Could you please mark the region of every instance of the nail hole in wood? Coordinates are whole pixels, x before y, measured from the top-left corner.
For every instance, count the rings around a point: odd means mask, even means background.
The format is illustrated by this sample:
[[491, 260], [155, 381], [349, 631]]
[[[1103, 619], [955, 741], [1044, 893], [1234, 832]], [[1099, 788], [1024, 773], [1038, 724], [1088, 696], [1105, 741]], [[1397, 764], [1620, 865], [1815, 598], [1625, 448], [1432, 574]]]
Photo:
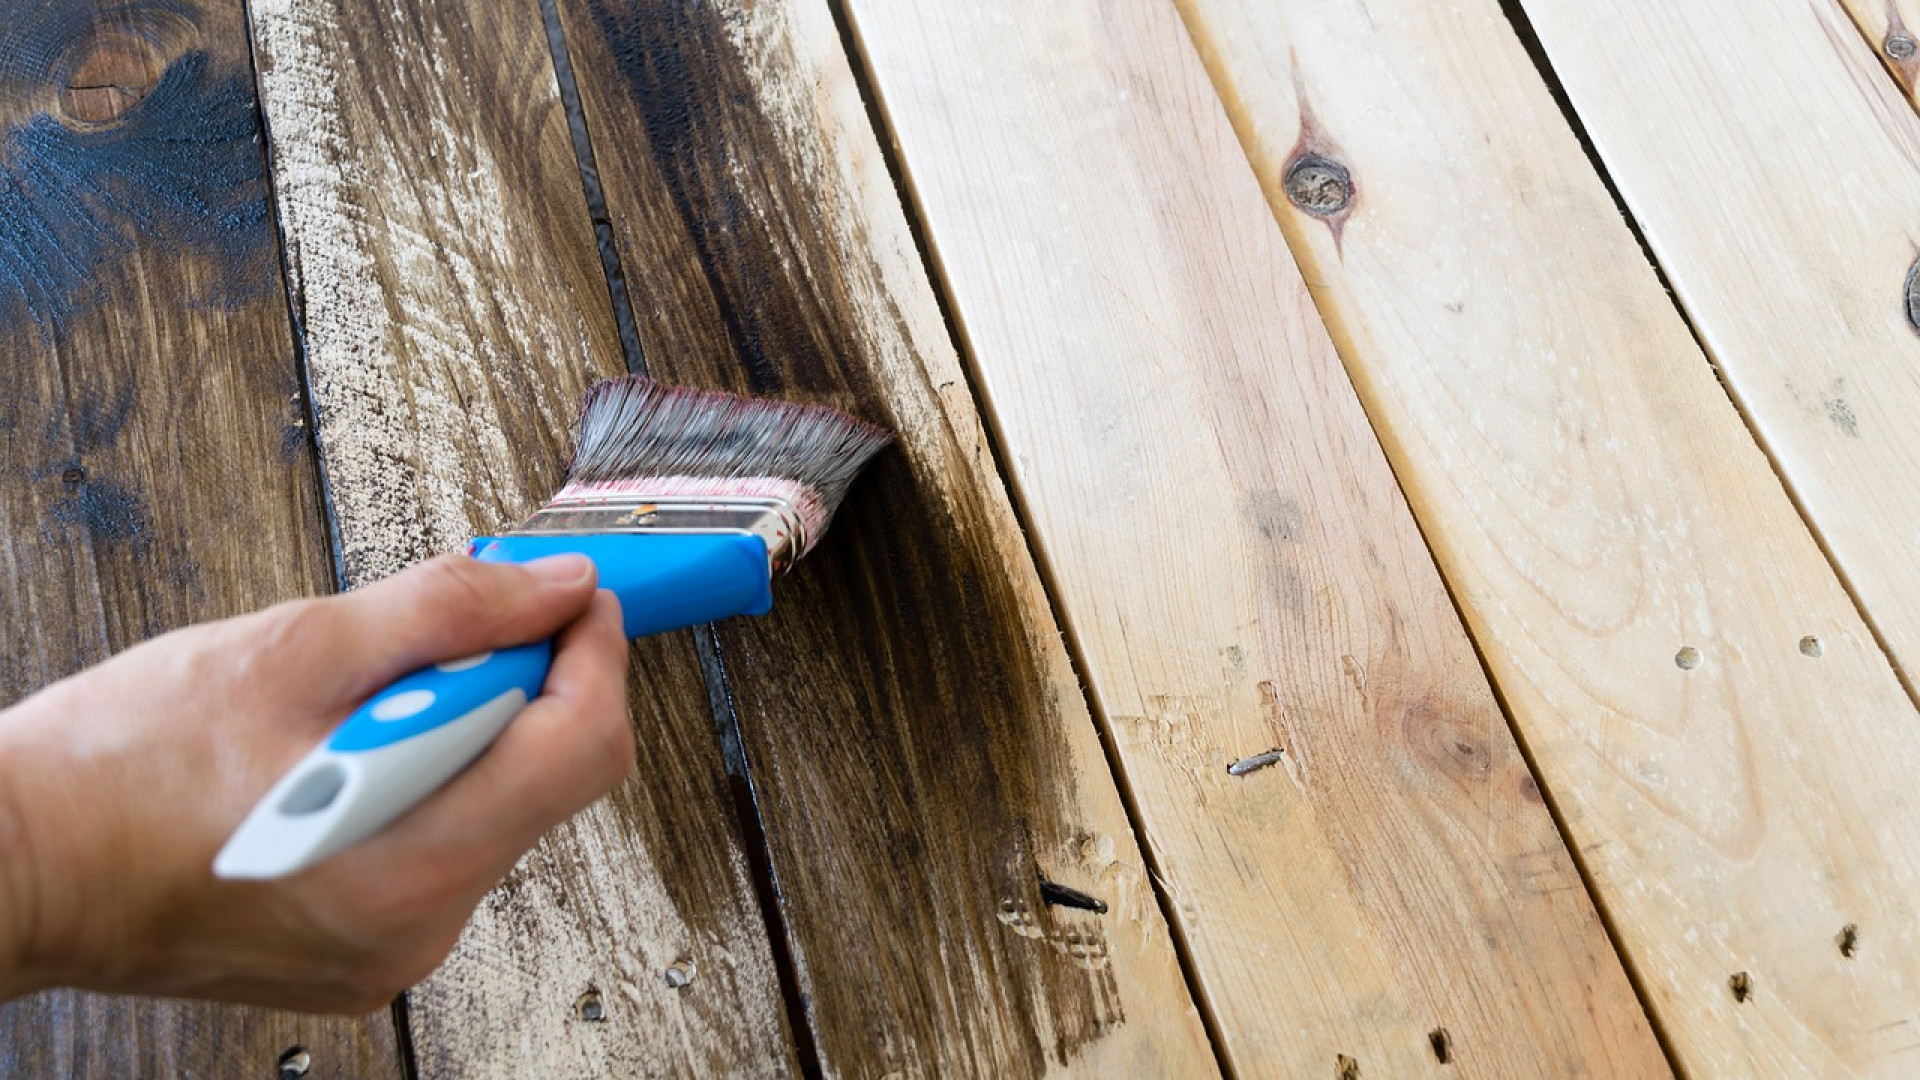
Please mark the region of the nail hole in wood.
[[1334, 216], [1346, 209], [1354, 195], [1350, 171], [1343, 165], [1318, 153], [1308, 152], [1300, 156], [1289, 165], [1285, 173], [1283, 183], [1290, 201], [1301, 210], [1320, 217]]
[[1230, 764], [1227, 771], [1234, 776], [1242, 776], [1280, 762], [1284, 756], [1284, 749], [1276, 748], [1271, 750], [1240, 759]]
[[1692, 646], [1684, 646], [1675, 654], [1675, 663], [1681, 670], [1692, 670], [1698, 667], [1701, 661], [1701, 654], [1698, 649]]
[[663, 974], [664, 981], [668, 987], [677, 990], [682, 989], [690, 985], [696, 974], [696, 963], [689, 959], [683, 959], [673, 963], [666, 968]]
[[1752, 993], [1752, 981], [1749, 973], [1742, 971], [1732, 975], [1727, 983], [1737, 1003], [1744, 1003], [1748, 1001]]
[[310, 1054], [302, 1047], [296, 1045], [286, 1050], [278, 1059], [276, 1073], [277, 1080], [300, 1080], [308, 1074], [311, 1064]]
[[1445, 1028], [1439, 1027], [1429, 1033], [1429, 1042], [1433, 1053], [1437, 1061], [1441, 1064], [1449, 1064], [1451, 1060], [1451, 1052], [1450, 1037]]
[[1820, 658], [1823, 654], [1823, 645], [1818, 637], [1810, 635], [1802, 638], [1799, 643], [1799, 651], [1805, 656], [1812, 658]]
[[1887, 36], [1883, 44], [1884, 51], [1888, 57], [1897, 61], [1902, 61], [1912, 58], [1920, 50], [1913, 38], [1902, 34], [1894, 33]]
[[61, 481], [68, 486], [77, 486], [85, 482], [87, 478], [87, 474], [84, 468], [76, 466], [65, 469], [61, 474]]
[[1857, 924], [1847, 923], [1836, 938], [1840, 953], [1845, 958], [1850, 959], [1854, 957], [1858, 948], [1859, 938]]
[[589, 1022], [599, 1022], [604, 1020], [605, 1016], [604, 1004], [600, 993], [594, 989], [589, 989], [576, 1000], [574, 1009], [575, 1013], [581, 1020]]
[[1042, 877], [1039, 882], [1039, 891], [1043, 903], [1050, 907], [1062, 907], [1104, 914], [1109, 910], [1108, 905], [1103, 901], [1089, 894], [1073, 888], [1050, 881]]
[[1336, 1056], [1336, 1080], [1359, 1080], [1360, 1074], [1359, 1066], [1356, 1060], [1343, 1053]]

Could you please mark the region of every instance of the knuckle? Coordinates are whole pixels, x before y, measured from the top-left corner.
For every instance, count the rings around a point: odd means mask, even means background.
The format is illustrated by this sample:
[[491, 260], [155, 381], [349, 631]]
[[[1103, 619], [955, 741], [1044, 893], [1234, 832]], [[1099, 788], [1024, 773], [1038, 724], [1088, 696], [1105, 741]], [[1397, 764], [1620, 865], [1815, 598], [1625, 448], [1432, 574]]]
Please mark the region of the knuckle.
[[289, 661], [328, 650], [338, 638], [340, 630], [338, 606], [327, 599], [303, 599], [280, 603], [258, 614], [256, 624], [237, 628], [243, 636], [242, 654], [253, 673], [271, 675], [284, 672]]
[[504, 606], [496, 578], [485, 565], [470, 558], [454, 555], [442, 555], [420, 565], [418, 572], [422, 577], [423, 592], [435, 605], [445, 607], [467, 618], [490, 620], [497, 618]]

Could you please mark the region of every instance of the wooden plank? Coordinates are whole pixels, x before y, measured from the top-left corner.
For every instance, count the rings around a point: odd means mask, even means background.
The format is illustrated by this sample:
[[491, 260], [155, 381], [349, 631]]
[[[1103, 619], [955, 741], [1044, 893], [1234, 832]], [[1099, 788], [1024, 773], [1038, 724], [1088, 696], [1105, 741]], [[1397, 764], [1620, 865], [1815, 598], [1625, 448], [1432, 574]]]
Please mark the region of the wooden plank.
[[[589, 381], [624, 369], [539, 10], [534, 3], [254, 0], [254, 30], [296, 308], [302, 313], [322, 454], [350, 584], [364, 582], [522, 517], [554, 490], [565, 466], [578, 398]], [[419, 1077], [582, 1077], [601, 1074], [787, 1076], [795, 1072], [779, 989], [689, 637], [636, 644], [631, 706], [639, 734], [642, 766], [622, 789], [550, 836], [482, 906], [447, 966], [409, 996]], [[663, 975], [671, 964], [691, 963], [695, 981], [676, 990]]]
[[[653, 371], [668, 380], [834, 402], [884, 423], [902, 439], [855, 488], [825, 544], [779, 584], [774, 614], [717, 628], [728, 699], [738, 714], [810, 1025], [824, 1075], [847, 1077], [1217, 1076], [1217, 1071], [1096, 734], [1007, 499], [826, 3], [816, 0], [684, 4], [659, 0], [565, 0], [560, 5], [640, 330]], [[1042, 879], [1098, 898], [1104, 913], [1049, 901]]]
[[1873, 50], [1877, 53], [1886, 71], [1894, 77], [1910, 100], [1920, 101], [1915, 95], [1920, 89], [1915, 77], [1920, 75], [1920, 37], [1916, 37], [1920, 23], [1920, 0], [1834, 0], [1843, 7]]
[[1657, 1044], [1494, 698], [1375, 438], [1175, 11], [1159, 1], [898, 5], [854, 0], [854, 21], [1030, 518], [1235, 1073], [1246, 1076], [1652, 1077], [1668, 1072]]
[[[0, 382], [0, 621], [12, 629], [0, 654], [0, 707], [157, 632], [328, 588], [326, 542], [267, 202], [244, 27], [237, 7], [216, 3], [125, 4], [88, 1], [11, 4], [0, 10]], [[234, 1007], [51, 991], [0, 1006], [0, 1076], [25, 1080], [146, 1076], [272, 1075], [281, 1054], [298, 1045], [310, 1053], [312, 1077], [399, 1078], [402, 1065], [386, 1013], [349, 1021]]]
[[[1411, 0], [1320, 0], [1283, 9], [1239, 0], [1182, 0], [1192, 27], [1422, 524], [1683, 1072], [1692, 1077], [1909, 1077], [1919, 999], [1914, 709], [1581, 150], [1494, 0], [1439, 6]], [[1644, 3], [1614, 31], [1593, 26], [1564, 41], [1637, 55], [1737, 56], [1778, 78], [1796, 70], [1722, 20], [1689, 29], [1646, 24]], [[1576, 102], [1625, 101], [1627, 110], [1596, 136], [1604, 150], [1697, 117], [1680, 103], [1632, 99], [1662, 81], [1662, 68], [1639, 65], [1575, 94]], [[1307, 153], [1338, 163], [1358, 193], [1346, 215], [1327, 220], [1295, 207], [1286, 180]], [[1768, 263], [1764, 214], [1727, 233], [1744, 263], [1832, 295], [1839, 279], [1802, 277]], [[1741, 305], [1751, 320], [1777, 323], [1788, 298], [1774, 289]], [[1822, 353], [1796, 357], [1801, 386], [1825, 386]], [[1741, 199], [1754, 180], [1715, 177], [1713, 198]], [[1676, 143], [1663, 152], [1677, 168], [1693, 156]], [[1796, 204], [1789, 194], [1768, 197], [1777, 214]]]
[[[1920, 399], [1910, 375], [1920, 357], [1920, 294], [1910, 222], [1920, 216], [1920, 122], [1837, 4], [1781, 0], [1679, 4], [1639, 0], [1605, 20], [1578, 4], [1525, 4], [1583, 121], [1727, 385], [1900, 667], [1920, 659], [1920, 581], [1910, 571], [1920, 547], [1920, 503], [1904, 485], [1887, 481], [1920, 468], [1920, 429], [1908, 421]], [[1710, 57], [1748, 48], [1735, 72]]]

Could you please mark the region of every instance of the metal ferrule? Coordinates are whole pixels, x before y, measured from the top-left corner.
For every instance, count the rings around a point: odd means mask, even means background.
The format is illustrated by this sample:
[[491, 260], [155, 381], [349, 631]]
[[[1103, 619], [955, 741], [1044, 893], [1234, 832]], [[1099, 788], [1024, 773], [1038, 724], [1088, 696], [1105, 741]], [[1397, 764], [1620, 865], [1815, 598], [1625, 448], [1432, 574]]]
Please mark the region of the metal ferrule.
[[572, 535], [638, 533], [728, 533], [758, 536], [766, 544], [771, 572], [784, 571], [805, 547], [804, 531], [799, 516], [788, 502], [774, 498], [711, 499], [617, 495], [594, 498], [572, 498], [548, 504], [512, 531], [523, 535]]

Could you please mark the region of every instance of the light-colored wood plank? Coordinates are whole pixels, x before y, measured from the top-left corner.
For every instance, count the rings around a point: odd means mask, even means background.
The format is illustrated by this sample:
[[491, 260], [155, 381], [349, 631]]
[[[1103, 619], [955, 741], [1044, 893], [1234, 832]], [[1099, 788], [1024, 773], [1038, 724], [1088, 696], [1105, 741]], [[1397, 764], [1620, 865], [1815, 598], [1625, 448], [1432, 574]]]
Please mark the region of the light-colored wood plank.
[[[624, 369], [539, 10], [531, 0], [445, 4], [375, 0], [255, 0], [254, 29], [294, 299], [302, 318], [324, 465], [349, 584], [364, 582], [524, 516], [558, 485], [580, 393], [590, 381]], [[690, 638], [684, 635], [635, 645], [632, 706], [643, 765], [621, 790], [549, 837], [481, 907], [449, 963], [409, 997], [419, 1077], [568, 1077], [606, 1074], [788, 1076], [796, 1073], [771, 953], [739, 838]], [[662, 973], [675, 962], [692, 961], [695, 981], [676, 990]]]
[[1920, 74], [1920, 37], [1916, 37], [1916, 28], [1920, 28], [1920, 0], [1830, 0], [1842, 5], [1851, 17], [1871, 48], [1877, 52], [1885, 69], [1893, 76], [1911, 99], [1916, 100], [1916, 76]]
[[1729, 389], [1901, 668], [1920, 661], [1920, 577], [1910, 571], [1920, 552], [1920, 500], [1902, 479], [1920, 470], [1920, 390], [1912, 374], [1920, 364], [1920, 287], [1909, 285], [1920, 206], [1920, 121], [1838, 5], [1829, 0], [1634, 0], [1603, 16], [1590, 5], [1546, 0], [1524, 5], [1584, 124]]
[[[853, 20], [1024, 501], [1232, 1067], [1242, 1077], [1653, 1077], [1667, 1073], [1659, 1048], [1491, 692], [1385, 459], [1175, 10], [1160, 1], [900, 5], [854, 0]], [[1232, 768], [1260, 754], [1275, 761], [1252, 772]]]
[[[329, 589], [327, 544], [275, 248], [242, 14], [236, 5], [200, 0], [155, 5], [66, 0], [0, 5], [0, 528], [0, 707], [157, 633]], [[403, 1069], [388, 1013], [347, 1020], [207, 1004], [52, 991], [0, 1006], [0, 1077], [17, 1080], [274, 1074], [280, 1055], [297, 1045], [309, 1052], [314, 1077], [399, 1078]]]
[[[1284, 7], [1235, 0], [1181, 0], [1270, 200], [1301, 261], [1419, 518], [1685, 1074], [1694, 1077], [1911, 1077], [1920, 997], [1915, 714], [1885, 659], [1726, 396], [1494, 1], [1314, 0]], [[1623, 21], [1602, 33], [1625, 57], [1677, 47], [1786, 75], [1726, 40], [1726, 20], [1687, 31]], [[1285, 179], [1304, 151], [1349, 169], [1358, 198], [1336, 226], [1293, 207]], [[1685, 108], [1641, 100], [1600, 141], [1685, 123]], [[1593, 98], [1630, 101], [1659, 74], [1645, 65], [1589, 89]], [[1759, 218], [1721, 241], [1759, 276], [1777, 273], [1758, 252]], [[1716, 200], [1748, 190], [1749, 177], [1702, 177]], [[1771, 321], [1787, 303], [1776, 291], [1747, 315]], [[1744, 971], [1751, 993], [1737, 1001], [1729, 981]], [[1846, 926], [1857, 934], [1850, 957], [1839, 945]], [[1795, 366], [1815, 369], [1827, 359], [1809, 352]], [[1834, 278], [1801, 283], [1837, 292]]]
[[[1091, 719], [995, 467], [961, 369], [825, 0], [561, 0], [560, 8], [650, 369], [666, 380], [834, 402], [885, 424], [901, 438], [856, 485], [823, 545], [780, 582], [772, 615], [720, 625], [714, 632], [743, 739], [822, 1075], [849, 1078], [1209, 1077], [1219, 1075]], [[1098, 897], [1104, 913], [1047, 903], [1042, 878]]]

